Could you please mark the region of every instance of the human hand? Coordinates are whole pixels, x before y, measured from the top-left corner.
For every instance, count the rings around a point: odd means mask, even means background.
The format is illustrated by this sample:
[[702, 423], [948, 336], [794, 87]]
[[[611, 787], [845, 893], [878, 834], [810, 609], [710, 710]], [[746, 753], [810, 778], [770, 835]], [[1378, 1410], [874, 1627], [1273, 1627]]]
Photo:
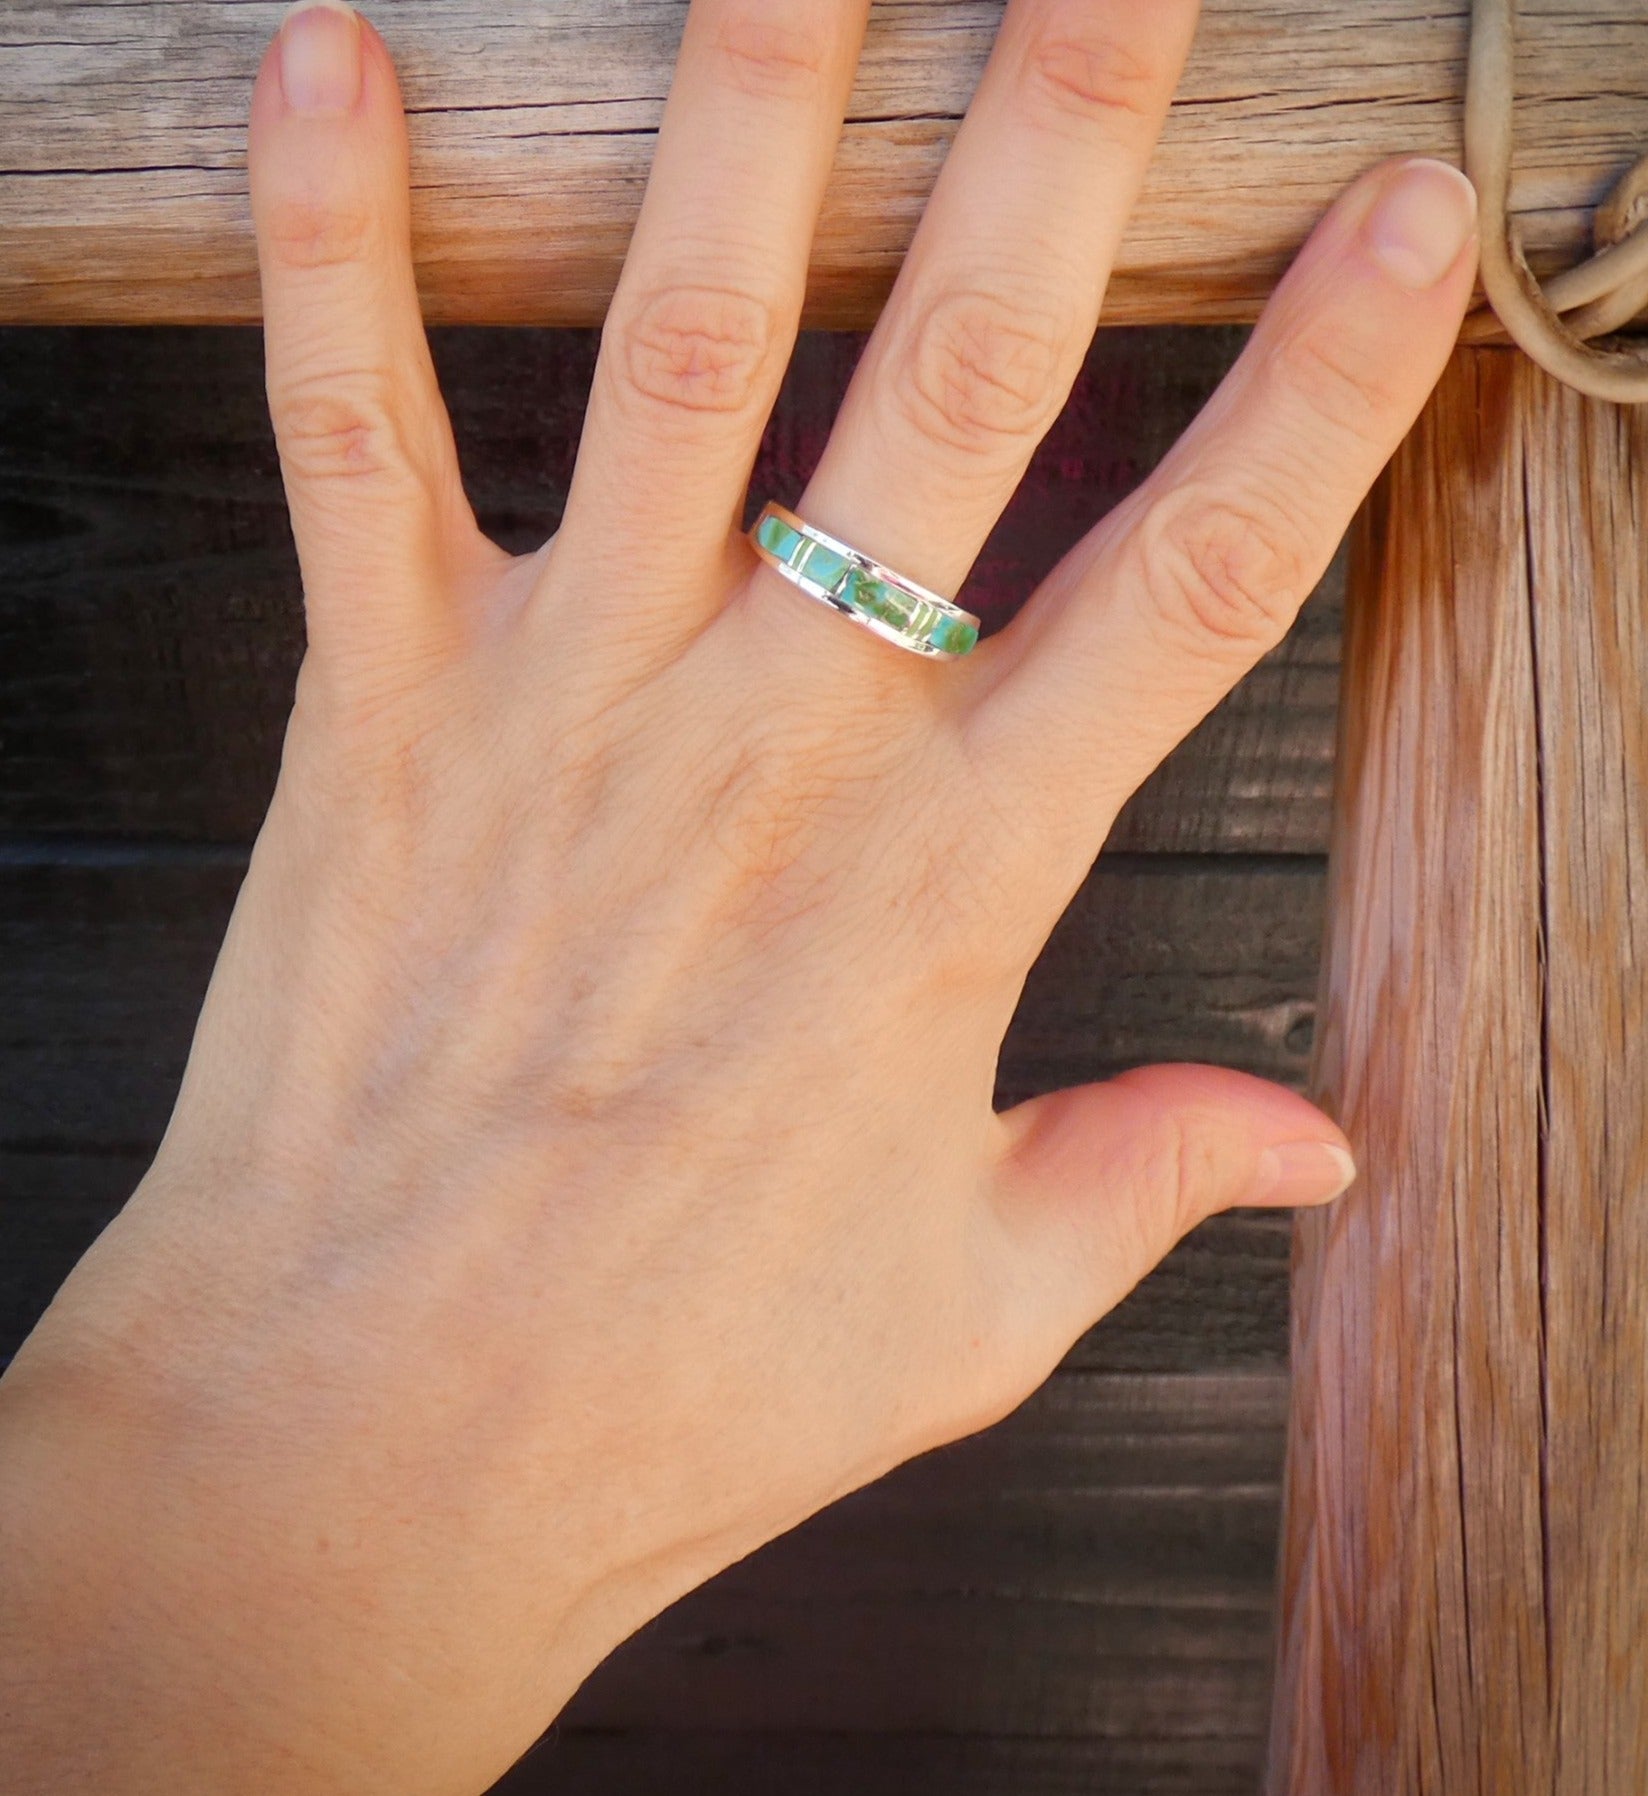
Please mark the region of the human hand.
[[[1158, 1068], [993, 1114], [994, 1060], [1026, 973], [1130, 792], [1287, 626], [1442, 367], [1473, 282], [1463, 184], [1432, 166], [1360, 180], [1316, 232], [1220, 394], [1152, 478], [1066, 559], [1006, 631], [950, 665], [906, 655], [802, 598], [756, 562], [739, 530], [751, 462], [795, 332], [810, 239], [863, 23], [863, 0], [695, 0], [645, 209], [610, 317], [564, 526], [535, 556], [509, 557], [475, 527], [422, 333], [409, 254], [406, 138], [388, 53], [374, 31], [325, 6], [291, 23], [254, 90], [250, 162], [264, 283], [270, 399], [303, 572], [310, 638], [279, 784], [213, 980], [172, 1127], [143, 1188], [74, 1274], [0, 1389], [0, 1518], [18, 1574], [0, 1601], [3, 1676], [29, 1642], [21, 1760], [39, 1788], [473, 1792], [507, 1767], [601, 1655], [677, 1594], [891, 1464], [1005, 1414], [1195, 1221], [1228, 1205], [1324, 1200], [1344, 1182], [1344, 1137], [1299, 1097], [1217, 1068]], [[993, 61], [799, 513], [934, 587], [955, 590], [1068, 391], [1196, 20], [1189, 0], [1012, 0]]]

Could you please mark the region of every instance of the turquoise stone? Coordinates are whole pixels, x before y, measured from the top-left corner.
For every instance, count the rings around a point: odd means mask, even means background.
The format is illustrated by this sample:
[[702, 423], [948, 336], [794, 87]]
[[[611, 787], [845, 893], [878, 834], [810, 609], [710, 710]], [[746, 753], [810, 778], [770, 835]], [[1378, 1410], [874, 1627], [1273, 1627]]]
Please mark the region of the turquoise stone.
[[905, 621], [905, 608], [898, 593], [885, 584], [859, 569], [854, 569], [848, 576], [842, 596], [853, 608], [867, 615], [896, 626], [902, 626]]
[[799, 532], [776, 516], [765, 516], [758, 522], [756, 540], [761, 547], [777, 558], [786, 562], [792, 562], [797, 551], [805, 540]]
[[854, 611], [883, 623], [916, 640], [925, 641], [940, 652], [960, 656], [970, 651], [979, 639], [975, 626], [854, 567], [842, 582], [841, 597]]
[[979, 633], [976, 627], [962, 619], [942, 614], [930, 634], [929, 639], [935, 647], [947, 653], [959, 655], [968, 653], [978, 643]]
[[848, 573], [852, 564], [842, 555], [809, 539], [809, 550], [804, 560], [797, 564], [805, 579], [814, 584], [833, 590]]

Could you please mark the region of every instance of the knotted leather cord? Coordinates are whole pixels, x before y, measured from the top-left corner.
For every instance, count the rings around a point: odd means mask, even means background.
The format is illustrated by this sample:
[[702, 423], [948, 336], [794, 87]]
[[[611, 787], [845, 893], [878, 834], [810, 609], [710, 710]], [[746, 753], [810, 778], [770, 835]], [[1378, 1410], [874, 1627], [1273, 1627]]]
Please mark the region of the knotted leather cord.
[[[1625, 340], [1596, 341], [1631, 321], [1648, 306], [1648, 232], [1642, 225], [1648, 210], [1648, 155], [1627, 170], [1598, 211], [1592, 229], [1597, 252], [1585, 262], [1542, 285], [1529, 268], [1517, 228], [1509, 213], [1515, 94], [1514, 54], [1517, 0], [1473, 0], [1465, 107], [1465, 165], [1480, 198], [1480, 277], [1494, 311], [1518, 346], [1554, 376], [1590, 396], [1623, 403], [1648, 402], [1648, 350]], [[1481, 328], [1464, 332], [1466, 340], [1483, 340]]]

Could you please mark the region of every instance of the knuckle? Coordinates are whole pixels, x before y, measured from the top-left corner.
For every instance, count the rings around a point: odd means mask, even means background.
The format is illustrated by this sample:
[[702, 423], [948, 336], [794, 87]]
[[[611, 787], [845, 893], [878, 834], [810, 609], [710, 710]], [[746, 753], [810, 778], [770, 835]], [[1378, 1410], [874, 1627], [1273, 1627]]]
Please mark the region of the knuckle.
[[[1154, 1265], [1196, 1226], [1218, 1208], [1223, 1181], [1221, 1144], [1208, 1130], [1195, 1128], [1169, 1110], [1157, 1109], [1132, 1145], [1132, 1162], [1122, 1183], [1132, 1198], [1127, 1218], [1132, 1245], [1140, 1264]], [[1123, 1082], [1139, 1075], [1122, 1074]]]
[[292, 193], [276, 200], [269, 209], [266, 225], [267, 244], [276, 262], [286, 269], [310, 271], [366, 261], [375, 242], [376, 220], [372, 208], [359, 203]]
[[1311, 413], [1337, 433], [1346, 433], [1359, 440], [1385, 436], [1384, 421], [1396, 412], [1400, 400], [1390, 364], [1373, 361], [1339, 322], [1331, 320], [1300, 330], [1279, 352], [1280, 373], [1299, 394]]
[[1147, 591], [1154, 614], [1191, 649], [1235, 650], [1246, 653], [1267, 651], [1283, 638], [1310, 588], [1309, 570], [1297, 523], [1283, 502], [1260, 492], [1211, 494], [1195, 485], [1182, 485], [1150, 509], [1141, 526], [1139, 546]]
[[1006, 295], [979, 290], [948, 292], [933, 302], [918, 322], [894, 387], [894, 398], [917, 433], [928, 441], [965, 453], [1018, 452], [1045, 433], [1061, 400], [1060, 378], [1069, 353], [1070, 329], [1042, 305], [1016, 303]]
[[398, 411], [382, 376], [359, 375], [345, 378], [312, 379], [270, 388], [270, 404], [281, 460], [289, 472], [304, 480], [348, 480], [413, 477], [413, 462], [403, 435]]
[[716, 287], [673, 286], [645, 296], [617, 322], [613, 368], [627, 391], [660, 409], [696, 416], [719, 413], [747, 416], [765, 395], [780, 333], [776, 305], [752, 292]]
[[1171, 82], [1159, 60], [1142, 54], [1138, 48], [1092, 23], [1090, 6], [1066, 6], [1058, 10], [1027, 47], [1025, 72], [1033, 99], [1054, 114], [1086, 123], [1110, 124], [1119, 120], [1153, 121]]
[[752, 12], [735, 15], [722, 24], [713, 41], [714, 52], [728, 83], [739, 91], [760, 97], [793, 102], [813, 97], [822, 85], [828, 56], [826, 38], [815, 28], [791, 25]]
[[809, 795], [797, 786], [787, 757], [775, 756], [746, 745], [717, 774], [708, 792], [708, 841], [733, 871], [740, 885], [761, 892], [771, 891], [795, 864], [809, 835], [809, 816], [820, 795]]

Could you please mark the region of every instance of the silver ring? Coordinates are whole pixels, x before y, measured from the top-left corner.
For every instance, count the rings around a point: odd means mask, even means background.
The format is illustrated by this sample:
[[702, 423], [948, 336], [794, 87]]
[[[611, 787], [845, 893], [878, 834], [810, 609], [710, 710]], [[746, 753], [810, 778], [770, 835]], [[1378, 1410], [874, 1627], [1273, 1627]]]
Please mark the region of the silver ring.
[[979, 640], [980, 620], [943, 597], [888, 568], [849, 545], [809, 525], [781, 505], [767, 503], [748, 535], [759, 556], [801, 591], [898, 646], [932, 658], [955, 660], [971, 651]]

